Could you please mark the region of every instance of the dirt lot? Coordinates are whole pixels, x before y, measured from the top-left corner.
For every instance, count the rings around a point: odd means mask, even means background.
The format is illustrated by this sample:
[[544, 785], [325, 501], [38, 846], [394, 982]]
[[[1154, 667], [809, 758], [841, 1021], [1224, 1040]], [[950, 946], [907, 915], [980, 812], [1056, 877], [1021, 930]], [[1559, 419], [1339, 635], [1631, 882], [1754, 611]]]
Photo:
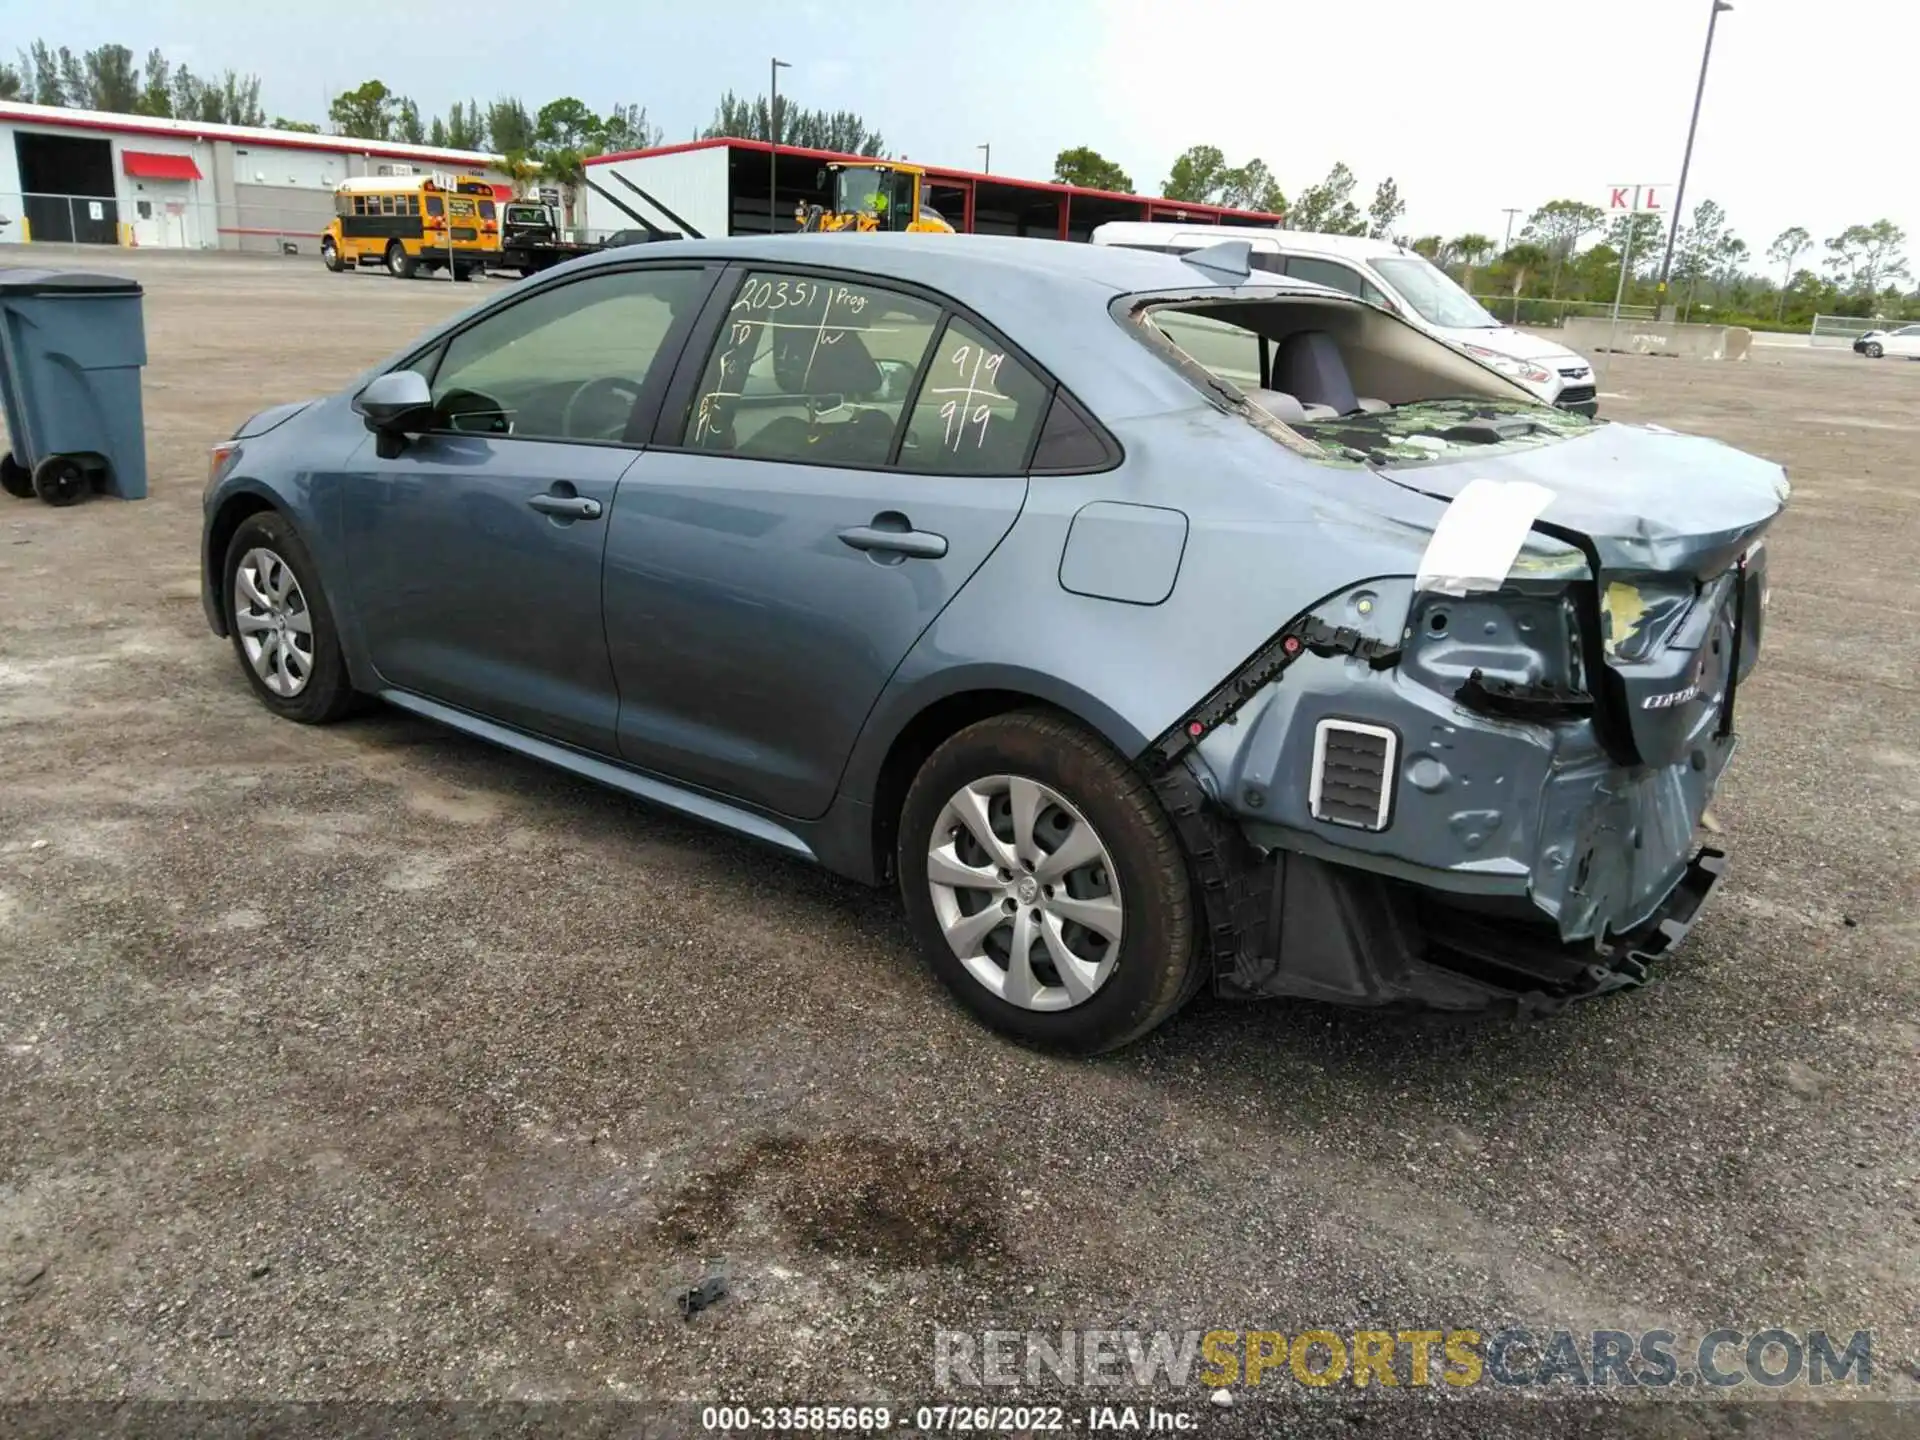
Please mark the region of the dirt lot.
[[[1738, 366], [1617, 358], [1607, 412], [1712, 434], [1786, 463], [1797, 491], [1775, 539], [1769, 653], [1741, 700], [1745, 742], [1715, 807], [1735, 859], [1728, 888], [1654, 986], [1546, 1021], [1490, 1023], [1201, 1001], [1145, 1045], [1092, 1065], [1025, 1054], [970, 1024], [914, 960], [891, 901], [391, 712], [321, 732], [270, 719], [203, 620], [196, 593], [203, 447], [258, 407], [327, 389], [492, 287], [326, 276], [315, 263], [109, 256], [148, 283], [150, 501], [0, 505], [0, 1397], [709, 1397], [825, 1401], [930, 1397], [932, 1328], [1566, 1328], [1876, 1330], [1875, 1393], [1912, 1393], [1920, 1328], [1920, 1105], [1920, 716], [1912, 656], [1920, 617], [1920, 366], [1781, 350]], [[1420, 1432], [1436, 1410], [1402, 1394], [1342, 1407], [1370, 1433]], [[674, 1302], [719, 1261], [734, 1293], [688, 1323]], [[1524, 1423], [1498, 1406], [1478, 1433]]]

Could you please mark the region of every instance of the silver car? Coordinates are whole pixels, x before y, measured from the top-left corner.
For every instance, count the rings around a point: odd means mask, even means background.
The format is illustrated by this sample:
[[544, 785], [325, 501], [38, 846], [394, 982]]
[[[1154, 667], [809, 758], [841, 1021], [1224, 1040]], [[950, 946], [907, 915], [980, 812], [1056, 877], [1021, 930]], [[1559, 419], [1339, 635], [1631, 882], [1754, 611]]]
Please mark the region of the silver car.
[[1144, 1035], [1205, 984], [1229, 996], [1544, 1007], [1636, 984], [1684, 932], [1723, 868], [1693, 831], [1733, 748], [1737, 692], [1758, 650], [1766, 596], [1764, 535], [1788, 495], [1780, 468], [1711, 441], [1554, 411], [1478, 360], [1356, 297], [1252, 271], [1245, 242], [1171, 256], [1015, 238], [828, 235], [663, 243], [598, 255], [551, 270], [450, 321], [328, 398], [261, 412], [215, 450], [204, 510], [205, 609], [264, 705], [292, 721], [329, 722], [373, 697], [872, 884], [897, 883], [923, 956], [976, 1015], [1020, 1039], [1088, 1053]]

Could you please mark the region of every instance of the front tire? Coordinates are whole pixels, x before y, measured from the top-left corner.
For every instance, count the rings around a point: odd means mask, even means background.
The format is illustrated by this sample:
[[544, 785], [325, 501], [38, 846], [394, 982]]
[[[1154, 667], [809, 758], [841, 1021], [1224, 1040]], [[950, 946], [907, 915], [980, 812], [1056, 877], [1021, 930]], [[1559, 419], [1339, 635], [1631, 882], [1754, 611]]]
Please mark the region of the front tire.
[[1878, 342], [1869, 342], [1865, 347], [1864, 352], [1867, 357], [1873, 359], [1883, 358], [1884, 350]]
[[282, 515], [268, 510], [249, 517], [238, 526], [225, 556], [223, 595], [231, 641], [244, 673], [258, 698], [276, 715], [302, 724], [324, 724], [348, 715], [356, 702], [338, 641], [338, 633], [313, 559]]
[[337, 247], [331, 238], [323, 239], [321, 254], [324, 265], [330, 271], [334, 273], [342, 273], [347, 267], [341, 257]]
[[390, 274], [397, 278], [406, 279], [412, 278], [415, 273], [417, 263], [413, 257], [409, 256], [399, 241], [392, 241], [385, 253], [385, 265]]
[[1147, 1033], [1174, 1013], [1189, 995], [1197, 959], [1190, 882], [1176, 834], [1144, 779], [1096, 737], [1065, 719], [1037, 712], [1018, 712], [975, 723], [950, 738], [926, 761], [909, 791], [898, 828], [897, 873], [910, 924], [925, 958], [958, 1000], [988, 1025], [1023, 1042], [1082, 1055], [1114, 1049]]

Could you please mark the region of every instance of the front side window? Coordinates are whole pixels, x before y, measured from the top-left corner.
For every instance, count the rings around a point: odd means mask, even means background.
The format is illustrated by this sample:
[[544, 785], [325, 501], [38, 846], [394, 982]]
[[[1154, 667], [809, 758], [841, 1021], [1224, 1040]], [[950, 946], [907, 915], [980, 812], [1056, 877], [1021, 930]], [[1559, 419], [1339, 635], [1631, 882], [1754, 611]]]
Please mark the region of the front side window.
[[1013, 474], [1021, 472], [1051, 396], [1051, 387], [967, 321], [955, 316], [944, 330], [930, 368], [915, 401], [900, 458], [903, 468], [924, 472], [968, 474]]
[[883, 465], [889, 460], [902, 414], [940, 320], [940, 308], [927, 301], [878, 286], [769, 271], [751, 271], [736, 294], [696, 390], [684, 443], [696, 450], [769, 459], [860, 466]]
[[676, 319], [688, 315], [708, 289], [705, 273], [696, 269], [651, 269], [596, 276], [544, 291], [499, 311], [456, 335], [447, 345], [431, 383], [436, 429], [534, 439], [617, 442], [627, 439], [638, 400], [651, 384], [662, 384], [673, 360], [668, 344]]
[[425, 198], [425, 213], [429, 216], [441, 216], [444, 210], [443, 201], [437, 196], [430, 196]]

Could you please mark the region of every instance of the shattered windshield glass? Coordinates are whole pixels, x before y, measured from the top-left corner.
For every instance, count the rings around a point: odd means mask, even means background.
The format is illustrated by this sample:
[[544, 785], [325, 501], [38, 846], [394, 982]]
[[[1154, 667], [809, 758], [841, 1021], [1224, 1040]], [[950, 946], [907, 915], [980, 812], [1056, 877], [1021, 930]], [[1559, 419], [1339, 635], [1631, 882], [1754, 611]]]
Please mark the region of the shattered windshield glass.
[[1409, 403], [1390, 410], [1294, 423], [1292, 428], [1336, 457], [1350, 462], [1401, 466], [1427, 461], [1458, 459], [1465, 455], [1533, 448], [1590, 432], [1599, 422], [1574, 413], [1527, 402], [1463, 397]]

